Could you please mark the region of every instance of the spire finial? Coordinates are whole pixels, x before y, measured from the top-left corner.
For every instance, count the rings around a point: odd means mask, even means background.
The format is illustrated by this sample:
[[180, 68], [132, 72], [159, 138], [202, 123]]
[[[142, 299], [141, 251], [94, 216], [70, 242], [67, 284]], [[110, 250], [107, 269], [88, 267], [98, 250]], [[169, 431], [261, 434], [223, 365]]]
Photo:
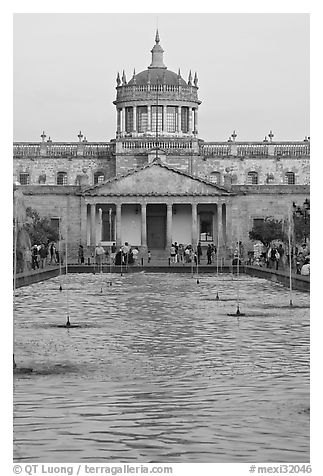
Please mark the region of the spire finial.
[[155, 40], [156, 44], [159, 44], [160, 40], [158, 28], [156, 30]]
[[189, 72], [188, 81], [188, 85], [192, 85], [192, 78], [191, 69]]
[[78, 135], [79, 141], [80, 143], [82, 141], [83, 135], [81, 131], [80, 131]]
[[43, 131], [41, 135], [42, 142], [44, 142], [46, 137], [46, 135], [44, 131]]

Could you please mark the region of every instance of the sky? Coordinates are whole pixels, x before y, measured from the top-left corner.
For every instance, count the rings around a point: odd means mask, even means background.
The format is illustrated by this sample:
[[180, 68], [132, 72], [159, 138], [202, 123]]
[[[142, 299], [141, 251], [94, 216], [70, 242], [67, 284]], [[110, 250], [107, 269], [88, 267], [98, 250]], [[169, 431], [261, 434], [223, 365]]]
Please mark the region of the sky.
[[309, 15], [302, 13], [223, 14], [209, 13], [176, 14], [156, 13], [86, 14], [20, 13], [14, 15], [13, 66], [13, 124], [13, 137], [15, 141], [39, 141], [42, 130], [54, 141], [76, 141], [79, 130], [91, 141], [107, 141], [116, 137], [116, 111], [112, 102], [115, 98], [116, 75], [124, 69], [128, 80], [132, 77], [134, 67], [137, 73], [147, 68], [151, 61], [151, 55], [157, 24], [164, 53], [164, 62], [168, 69], [177, 72], [180, 67], [182, 76], [186, 81], [190, 70], [197, 71], [199, 80], [199, 97], [202, 102], [199, 108], [199, 138], [209, 141], [226, 141], [234, 129], [238, 140], [260, 141], [272, 129], [275, 140], [301, 140], [310, 135], [309, 59]]

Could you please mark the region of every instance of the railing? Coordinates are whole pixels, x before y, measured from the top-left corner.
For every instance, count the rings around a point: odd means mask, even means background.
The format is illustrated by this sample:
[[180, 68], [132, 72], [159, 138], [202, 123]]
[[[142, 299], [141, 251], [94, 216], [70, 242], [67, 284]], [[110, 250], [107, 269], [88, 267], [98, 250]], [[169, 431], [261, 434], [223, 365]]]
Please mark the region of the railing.
[[74, 157], [78, 156], [93, 157], [105, 157], [111, 155], [115, 150], [115, 144], [105, 143], [50, 143], [47, 142], [43, 143], [15, 143], [13, 147], [13, 154], [15, 158], [24, 157], [38, 157], [42, 156], [49, 157]]
[[310, 143], [299, 142], [289, 143], [249, 143], [251, 142], [243, 143], [234, 142], [230, 143], [212, 143], [205, 142], [200, 144], [200, 154], [205, 157], [227, 156], [250, 157], [263, 157], [274, 156], [278, 157], [291, 156], [306, 156], [310, 155]]
[[172, 85], [162, 84], [159, 85], [155, 84], [149, 84], [145, 85], [126, 85], [117, 87], [117, 94], [116, 101], [125, 100], [135, 98], [146, 99], [150, 99], [155, 96], [158, 92], [163, 94], [163, 99], [171, 98], [175, 95], [185, 100], [191, 101], [198, 102], [198, 96], [197, 92], [198, 88], [191, 86]]
[[[230, 156], [247, 157], [289, 157], [310, 156], [310, 143], [298, 142], [264, 143], [254, 143], [248, 142], [244, 143], [204, 142], [199, 142], [199, 153], [205, 157], [226, 157]], [[13, 154], [15, 158], [32, 157], [75, 157], [80, 156], [97, 158], [111, 156], [115, 151], [116, 143], [93, 142], [89, 143], [85, 142], [77, 143], [46, 143], [14, 143], [13, 148]], [[121, 148], [129, 150], [140, 149], [147, 150], [158, 147], [169, 150], [182, 149], [194, 149], [193, 141], [184, 138], [180, 140], [166, 139], [157, 141], [148, 139], [138, 140], [121, 140]], [[196, 147], [196, 140], [194, 144]]]
[[122, 148], [127, 149], [153, 149], [157, 147], [164, 149], [192, 149], [192, 141], [124, 141], [120, 144], [122, 144]]

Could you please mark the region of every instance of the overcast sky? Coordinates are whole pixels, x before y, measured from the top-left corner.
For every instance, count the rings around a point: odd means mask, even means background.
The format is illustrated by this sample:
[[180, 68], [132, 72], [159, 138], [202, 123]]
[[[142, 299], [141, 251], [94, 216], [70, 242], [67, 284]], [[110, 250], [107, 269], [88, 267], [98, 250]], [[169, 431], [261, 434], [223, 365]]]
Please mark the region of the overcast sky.
[[14, 141], [39, 141], [42, 129], [55, 141], [77, 141], [77, 133], [81, 129], [89, 141], [106, 141], [115, 137], [116, 125], [115, 106], [111, 103], [115, 98], [116, 74], [124, 69], [129, 81], [135, 68], [137, 73], [147, 68], [151, 61], [150, 51], [153, 46], [157, 21], [160, 35], [160, 43], [165, 51], [164, 62], [168, 69], [177, 72], [179, 67], [186, 81], [190, 70], [197, 71], [199, 79], [199, 97], [202, 101], [199, 111], [199, 137], [209, 141], [226, 140], [235, 128], [238, 134], [237, 140], [262, 140], [271, 128], [277, 140], [301, 140], [310, 133], [309, 124], [309, 15], [303, 14], [139, 14], [14, 14]]

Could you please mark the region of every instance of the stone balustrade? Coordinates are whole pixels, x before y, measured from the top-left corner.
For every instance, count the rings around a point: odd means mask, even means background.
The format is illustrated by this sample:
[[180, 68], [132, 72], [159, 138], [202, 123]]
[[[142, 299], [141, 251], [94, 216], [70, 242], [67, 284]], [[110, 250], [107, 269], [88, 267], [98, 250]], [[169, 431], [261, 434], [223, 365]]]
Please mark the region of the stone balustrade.
[[200, 154], [205, 157], [223, 157], [227, 156], [248, 157], [266, 157], [270, 156], [281, 157], [289, 157], [310, 156], [310, 142], [294, 142], [272, 142], [268, 143], [258, 142], [233, 142], [229, 143], [205, 142], [200, 143]]
[[125, 85], [117, 87], [117, 93], [116, 102], [136, 99], [144, 101], [149, 99], [150, 100], [155, 99], [157, 92], [162, 94], [161, 100], [178, 99], [185, 101], [191, 101], [200, 103], [197, 92], [198, 88], [193, 86], [170, 85], [166, 84], [162, 84], [158, 85], [154, 84], [148, 84], [146, 85]]
[[[302, 141], [265, 143], [261, 142], [206, 142], [187, 139], [189, 138], [168, 138], [166, 137], [156, 141], [152, 138], [120, 138], [117, 142], [119, 150], [129, 151], [134, 150], [143, 152], [157, 147], [168, 151], [183, 150], [193, 150], [204, 158], [213, 157], [223, 157], [236, 156], [237, 158], [258, 157], [301, 157], [310, 155], [310, 143]], [[116, 152], [116, 142], [83, 142], [79, 143], [43, 142], [37, 143], [15, 142], [13, 146], [13, 152], [14, 158], [33, 157], [54, 157], [71, 158], [79, 156], [86, 157], [110, 157]]]
[[115, 143], [87, 143], [89, 142], [73, 143], [47, 142], [35, 143], [15, 142], [13, 146], [13, 154], [14, 158], [33, 157], [53, 157], [70, 158], [79, 156], [86, 157], [91, 157], [95, 158], [100, 157], [107, 157], [112, 155], [115, 151]]

